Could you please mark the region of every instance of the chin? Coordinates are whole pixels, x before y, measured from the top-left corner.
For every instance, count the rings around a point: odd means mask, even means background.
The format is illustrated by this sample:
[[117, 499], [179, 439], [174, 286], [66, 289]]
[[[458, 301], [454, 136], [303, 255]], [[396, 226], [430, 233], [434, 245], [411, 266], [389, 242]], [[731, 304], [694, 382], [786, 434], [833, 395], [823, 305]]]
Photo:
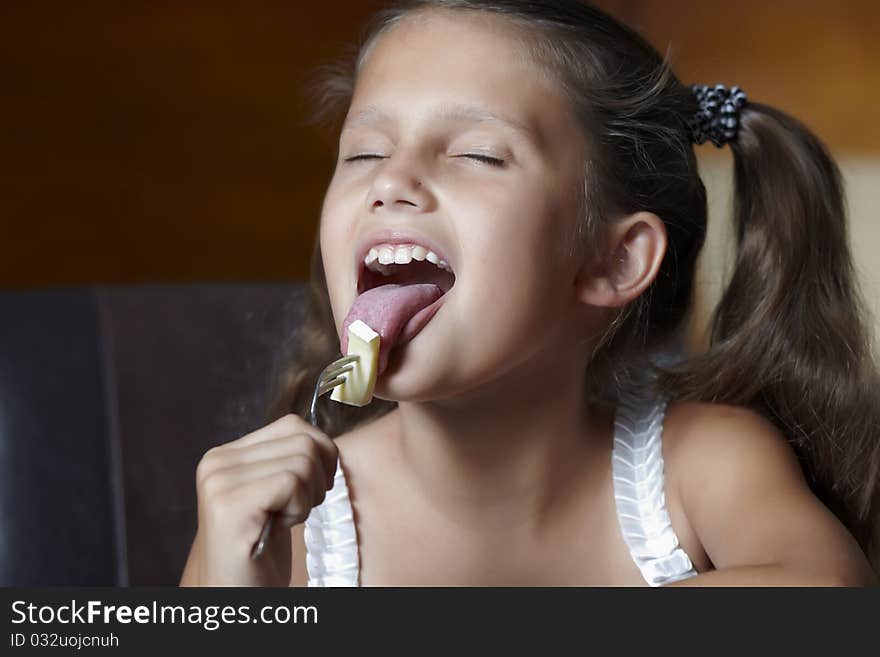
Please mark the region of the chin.
[[400, 402], [416, 402], [437, 400], [446, 396], [443, 391], [444, 386], [438, 378], [444, 359], [435, 353], [424, 353], [425, 344], [416, 344], [418, 335], [414, 341], [392, 350], [386, 369], [378, 378], [374, 390], [374, 396], [387, 401]]

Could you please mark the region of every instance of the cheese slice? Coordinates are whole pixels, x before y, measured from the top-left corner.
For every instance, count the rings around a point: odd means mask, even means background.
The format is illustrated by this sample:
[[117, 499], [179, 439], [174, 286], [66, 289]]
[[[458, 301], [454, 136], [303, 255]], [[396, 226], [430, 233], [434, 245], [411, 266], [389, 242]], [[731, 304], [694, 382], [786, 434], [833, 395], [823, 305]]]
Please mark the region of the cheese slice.
[[359, 319], [351, 323], [348, 328], [348, 336], [347, 355], [357, 355], [359, 359], [352, 364], [353, 368], [341, 375], [345, 378], [344, 382], [334, 388], [330, 398], [335, 401], [356, 406], [363, 406], [370, 403], [373, 395], [378, 369], [380, 335]]

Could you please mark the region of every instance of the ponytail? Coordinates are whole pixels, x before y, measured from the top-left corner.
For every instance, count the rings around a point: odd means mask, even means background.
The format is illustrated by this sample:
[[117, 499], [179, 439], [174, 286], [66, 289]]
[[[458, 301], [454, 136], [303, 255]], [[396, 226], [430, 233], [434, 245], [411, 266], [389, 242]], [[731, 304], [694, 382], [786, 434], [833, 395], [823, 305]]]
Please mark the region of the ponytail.
[[730, 143], [734, 159], [734, 214], [737, 254], [734, 272], [712, 317], [709, 351], [690, 358], [681, 368], [662, 372], [663, 386], [677, 390], [680, 398], [707, 399], [752, 407], [774, 422], [787, 437], [798, 456], [812, 490], [852, 532], [876, 570], [880, 570], [878, 531], [878, 471], [880, 467], [880, 378], [873, 360], [867, 315], [850, 253], [841, 173], [822, 143], [801, 123], [785, 113], [762, 104], [750, 103], [741, 110], [738, 138]]

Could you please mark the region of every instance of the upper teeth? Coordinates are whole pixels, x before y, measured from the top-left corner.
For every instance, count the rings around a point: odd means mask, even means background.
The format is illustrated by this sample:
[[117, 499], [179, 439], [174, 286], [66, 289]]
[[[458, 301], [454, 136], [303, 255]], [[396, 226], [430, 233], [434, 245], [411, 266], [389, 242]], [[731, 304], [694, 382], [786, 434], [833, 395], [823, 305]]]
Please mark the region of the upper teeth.
[[434, 252], [416, 244], [400, 245], [380, 244], [370, 249], [364, 260], [365, 265], [370, 269], [384, 274], [389, 272], [389, 268], [384, 265], [409, 263], [414, 259], [420, 261], [426, 260], [447, 271], [452, 272], [447, 262], [441, 258]]

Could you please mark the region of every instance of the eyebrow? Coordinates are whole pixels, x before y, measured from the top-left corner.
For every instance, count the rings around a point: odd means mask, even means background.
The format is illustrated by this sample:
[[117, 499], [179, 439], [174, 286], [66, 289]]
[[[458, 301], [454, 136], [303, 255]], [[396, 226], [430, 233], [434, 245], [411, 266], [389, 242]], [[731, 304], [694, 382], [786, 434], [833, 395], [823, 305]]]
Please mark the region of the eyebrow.
[[[523, 137], [535, 144], [540, 143], [537, 133], [533, 127], [509, 117], [494, 113], [482, 107], [455, 104], [441, 106], [433, 110], [428, 117], [432, 120], [439, 120], [478, 123], [487, 123], [503, 126], [518, 133]], [[369, 105], [351, 115], [346, 121], [342, 132], [360, 125], [372, 125], [393, 123], [395, 119], [393, 115], [373, 105]]]

